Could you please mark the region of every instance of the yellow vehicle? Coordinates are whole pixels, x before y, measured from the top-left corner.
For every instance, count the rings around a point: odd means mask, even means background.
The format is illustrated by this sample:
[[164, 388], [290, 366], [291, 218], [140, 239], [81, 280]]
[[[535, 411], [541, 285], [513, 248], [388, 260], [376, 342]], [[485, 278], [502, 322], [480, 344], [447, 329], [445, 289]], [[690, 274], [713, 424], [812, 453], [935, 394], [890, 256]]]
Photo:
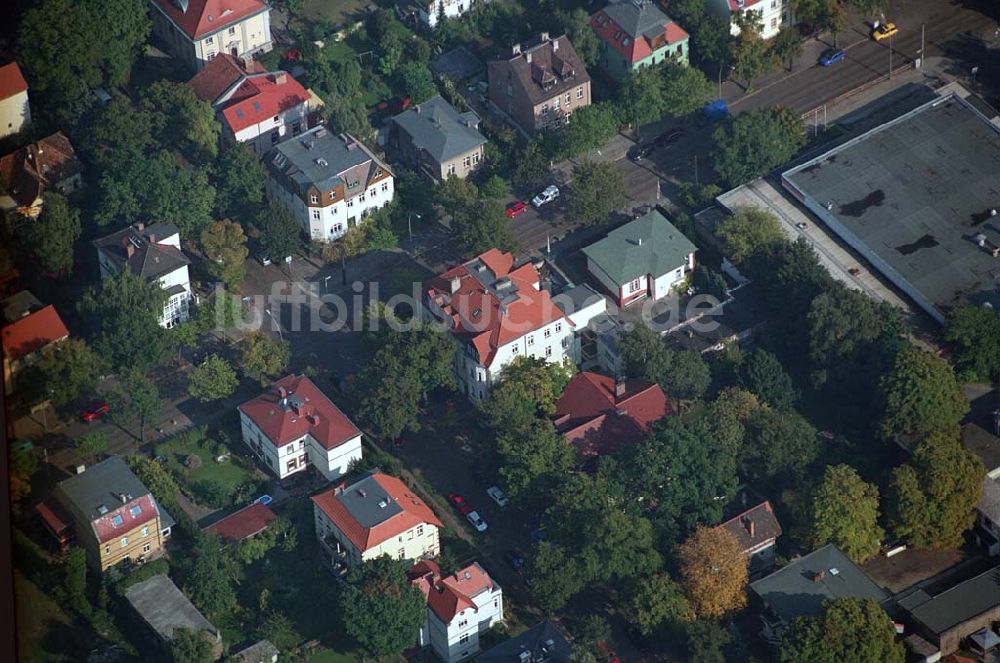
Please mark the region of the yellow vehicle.
[[881, 41], [897, 34], [898, 30], [894, 23], [889, 22], [880, 25], [873, 31], [872, 36], [875, 41]]

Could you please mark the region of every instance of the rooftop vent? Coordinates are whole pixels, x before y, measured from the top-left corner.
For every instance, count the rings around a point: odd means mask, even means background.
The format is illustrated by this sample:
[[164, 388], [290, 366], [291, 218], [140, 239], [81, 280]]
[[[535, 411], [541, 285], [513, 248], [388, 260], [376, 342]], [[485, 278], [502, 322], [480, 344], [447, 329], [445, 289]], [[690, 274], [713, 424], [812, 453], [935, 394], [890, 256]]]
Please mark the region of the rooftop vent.
[[328, 132], [326, 128], [321, 126], [315, 130], [314, 135], [318, 138], [323, 138], [328, 136]]
[[384, 500], [380, 500], [378, 503], [379, 508], [384, 509], [388, 506], [388, 502]]
[[365, 490], [361, 488], [358, 488], [356, 492], [360, 497], [364, 498], [367, 496]]
[[531, 663], [532, 659], [532, 655], [530, 651], [524, 649], [518, 656], [519, 663]]
[[833, 567], [829, 569], [829, 571], [830, 575], [835, 576], [839, 575], [839, 569], [835, 567]]
[[100, 515], [104, 515], [108, 513], [108, 509], [106, 505], [102, 504], [97, 507], [97, 510]]
[[315, 161], [318, 166], [322, 167], [326, 167], [328, 166], [328, 162], [323, 158], [317, 158]]

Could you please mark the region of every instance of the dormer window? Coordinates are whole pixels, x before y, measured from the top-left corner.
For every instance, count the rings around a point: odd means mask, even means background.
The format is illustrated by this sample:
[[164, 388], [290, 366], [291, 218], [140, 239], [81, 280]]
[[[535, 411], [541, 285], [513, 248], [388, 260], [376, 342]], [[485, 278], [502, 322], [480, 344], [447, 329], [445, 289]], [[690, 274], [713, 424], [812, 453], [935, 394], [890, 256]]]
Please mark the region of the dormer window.
[[135, 518], [140, 516], [142, 512], [141, 505], [133, 505], [130, 509], [131, 516]]
[[115, 515], [112, 519], [112, 523], [114, 527], [119, 527], [123, 525], [123, 519], [121, 515]]

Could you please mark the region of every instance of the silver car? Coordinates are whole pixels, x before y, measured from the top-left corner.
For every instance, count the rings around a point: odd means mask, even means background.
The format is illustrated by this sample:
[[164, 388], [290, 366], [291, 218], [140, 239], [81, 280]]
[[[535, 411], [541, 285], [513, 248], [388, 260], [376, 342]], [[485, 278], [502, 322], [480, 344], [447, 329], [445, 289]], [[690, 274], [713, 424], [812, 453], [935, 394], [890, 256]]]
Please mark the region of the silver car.
[[560, 194], [560, 190], [554, 185], [550, 185], [543, 191], [532, 199], [532, 205], [538, 208], [558, 198]]

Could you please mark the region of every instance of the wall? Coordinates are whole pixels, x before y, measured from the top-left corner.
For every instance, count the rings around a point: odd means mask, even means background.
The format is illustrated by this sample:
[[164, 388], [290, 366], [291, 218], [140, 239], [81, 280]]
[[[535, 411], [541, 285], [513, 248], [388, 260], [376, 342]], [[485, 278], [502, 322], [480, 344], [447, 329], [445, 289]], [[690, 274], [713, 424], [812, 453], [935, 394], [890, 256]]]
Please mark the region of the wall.
[[[406, 559], [413, 560], [437, 556], [440, 551], [438, 527], [430, 524], [422, 524], [414, 527], [400, 535], [362, 552], [357, 549], [350, 541], [334, 524], [318, 506], [314, 504], [314, 519], [317, 538], [325, 545], [324, 539], [327, 534], [331, 534], [340, 544], [341, 548], [347, 551], [346, 562], [351, 565], [356, 565], [359, 561], [375, 559], [386, 554], [394, 559]], [[399, 557], [402, 549], [404, 557]]]
[[477, 608], [467, 608], [458, 613], [449, 624], [443, 623], [437, 615], [429, 610], [426, 628], [432, 649], [445, 663], [454, 663], [467, 658], [481, 651], [480, 640], [481, 634], [489, 630], [494, 624], [503, 620], [503, 600], [501, 587], [496, 586], [495, 591], [485, 591], [472, 598]]
[[334, 481], [347, 473], [350, 463], [355, 460], [361, 460], [362, 456], [361, 434], [332, 449], [328, 450], [321, 445], [310, 435], [308, 439], [307, 447], [310, 460], [315, 467], [319, 470], [328, 481]]
[[[323, 206], [318, 196], [316, 204], [307, 204], [297, 195], [286, 189], [273, 174], [269, 174], [266, 189], [269, 199], [283, 204], [296, 219], [306, 234], [312, 239], [318, 241], [333, 241], [343, 236], [349, 228], [361, 222], [363, 218], [374, 210], [388, 205], [394, 198], [394, 178], [390, 176], [371, 184], [364, 191], [360, 190], [333, 203]], [[364, 193], [364, 201], [360, 199]]]
[[291, 136], [297, 135], [307, 128], [308, 103], [304, 102], [280, 112], [277, 121], [272, 117], [232, 134], [223, 120], [223, 126], [227, 128], [227, 132], [236, 142], [247, 143], [255, 153], [264, 155], [279, 142]]
[[[101, 558], [100, 564], [102, 571], [120, 562], [128, 557], [134, 561], [144, 555], [149, 559], [160, 554], [163, 545], [159, 516], [154, 520], [144, 525], [123, 533], [119, 537], [104, 544], [97, 544], [96, 540], [90, 540], [91, 545], [97, 545]], [[124, 547], [121, 542], [127, 539], [128, 543]], [[148, 544], [149, 550], [144, 550]]]
[[0, 138], [20, 131], [31, 122], [30, 109], [27, 90], [6, 99], [0, 102]]
[[241, 56], [270, 51], [273, 47], [270, 30], [269, 10], [251, 16], [236, 24], [224, 27], [212, 34], [203, 36], [193, 43], [197, 69], [202, 68], [205, 63], [221, 53], [231, 53], [235, 50], [237, 56]]

